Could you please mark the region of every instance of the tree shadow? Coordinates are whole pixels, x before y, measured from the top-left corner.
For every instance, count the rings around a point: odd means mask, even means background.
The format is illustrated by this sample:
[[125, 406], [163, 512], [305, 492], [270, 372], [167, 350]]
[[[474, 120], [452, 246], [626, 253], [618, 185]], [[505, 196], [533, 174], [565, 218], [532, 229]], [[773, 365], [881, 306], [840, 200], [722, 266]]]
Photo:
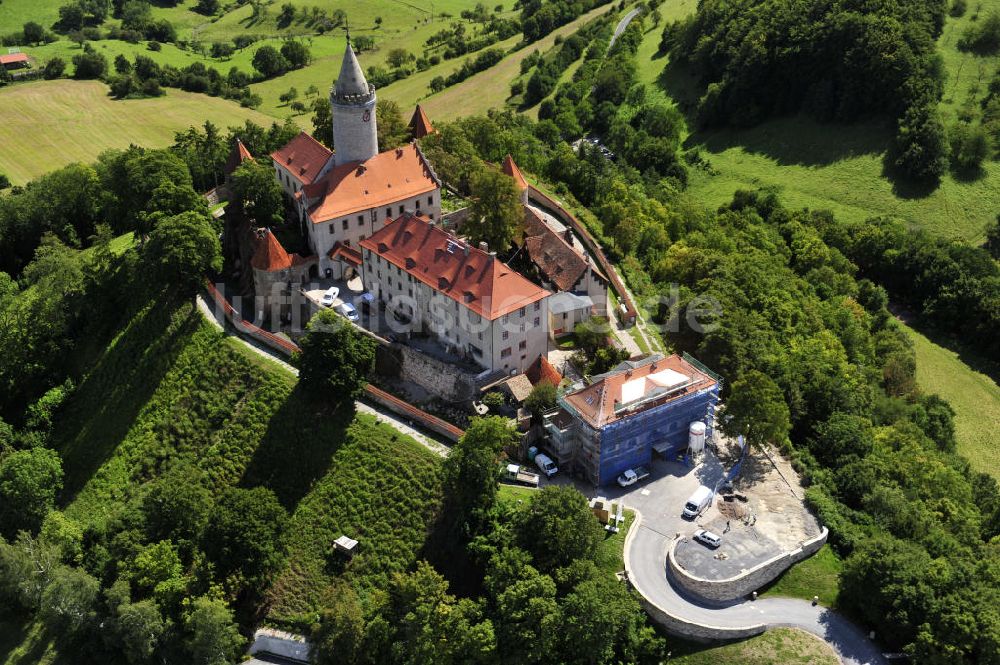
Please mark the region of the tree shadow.
[[908, 176], [895, 164], [898, 154], [895, 150], [890, 147], [883, 156], [882, 171], [881, 175], [891, 183], [893, 195], [904, 200], [915, 200], [925, 198], [934, 192], [940, 185], [940, 178], [922, 180], [914, 179]]
[[120, 336], [103, 351], [94, 366], [77, 388], [56, 431], [53, 444], [60, 453], [67, 473], [62, 498], [63, 505], [70, 503], [114, 452], [127, 435], [139, 414], [185, 347], [185, 343], [202, 324], [201, 316], [190, 303], [177, 307], [176, 301], [164, 298], [135, 317]]
[[330, 468], [334, 454], [347, 439], [347, 429], [355, 416], [354, 401], [334, 402], [328, 399], [311, 395], [298, 383], [295, 388], [269, 420], [267, 429], [243, 475], [240, 485], [245, 487], [266, 486], [274, 491], [278, 499], [289, 512], [294, 511], [300, 501], [312, 488], [315, 482], [325, 476]]
[[987, 358], [956, 335], [942, 331], [924, 320], [920, 315], [904, 310], [898, 306], [892, 304], [891, 311], [912, 329], [928, 339], [931, 343], [956, 354], [959, 360], [970, 368], [988, 377], [996, 384], [1000, 385], [1000, 363]]

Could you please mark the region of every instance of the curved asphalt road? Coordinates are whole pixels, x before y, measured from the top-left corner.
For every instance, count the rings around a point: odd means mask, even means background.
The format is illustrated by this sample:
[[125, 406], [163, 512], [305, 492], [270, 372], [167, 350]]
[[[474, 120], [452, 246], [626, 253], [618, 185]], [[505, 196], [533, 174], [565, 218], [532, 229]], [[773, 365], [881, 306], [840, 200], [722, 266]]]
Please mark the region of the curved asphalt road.
[[668, 580], [666, 568], [666, 553], [671, 537], [642, 524], [642, 516], [637, 512], [637, 518], [628, 536], [625, 546], [625, 563], [630, 582], [643, 597], [662, 611], [678, 619], [722, 629], [748, 629], [759, 628], [758, 633], [770, 627], [792, 627], [801, 629], [820, 637], [832, 647], [845, 665], [884, 665], [886, 661], [877, 648], [862, 631], [844, 617], [831, 610], [800, 599], [772, 598], [736, 602], [723, 606], [713, 606], [701, 603], [681, 594]]
[[611, 40], [610, 40], [608, 49], [610, 50], [617, 39], [626, 28], [631, 21], [641, 10], [640, 8], [636, 7], [620, 20], [615, 29]]

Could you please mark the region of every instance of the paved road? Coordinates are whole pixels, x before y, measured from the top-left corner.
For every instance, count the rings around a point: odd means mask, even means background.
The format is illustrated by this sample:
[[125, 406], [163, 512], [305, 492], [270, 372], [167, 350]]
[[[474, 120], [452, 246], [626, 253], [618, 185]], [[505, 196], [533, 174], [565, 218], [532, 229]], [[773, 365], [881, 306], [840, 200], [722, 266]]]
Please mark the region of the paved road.
[[617, 39], [627, 27], [633, 18], [640, 13], [641, 9], [637, 7], [629, 12], [626, 16], [621, 19], [617, 25], [609, 44], [609, 52]]
[[745, 629], [759, 627], [761, 633], [766, 628], [783, 626], [798, 628], [814, 634], [830, 644], [845, 665], [881, 665], [886, 662], [877, 648], [859, 628], [832, 610], [798, 599], [772, 598], [738, 602], [722, 607], [707, 606], [683, 595], [669, 583], [666, 570], [666, 552], [673, 535], [660, 532], [645, 524], [640, 512], [625, 545], [626, 566], [630, 580], [640, 594], [653, 604], [672, 616], [691, 622], [723, 629]]
[[[413, 438], [419, 443], [433, 452], [443, 457], [447, 456], [450, 448], [438, 440], [415, 428], [399, 416], [385, 409], [360, 401], [356, 401], [355, 405], [358, 412], [371, 415], [395, 428], [400, 432]], [[291, 365], [278, 353], [267, 347], [234, 333], [225, 325], [225, 321], [199, 293], [196, 297], [197, 306], [206, 319], [213, 323], [215, 327], [236, 339], [246, 346], [249, 350], [277, 363], [296, 376], [299, 374], [298, 369]]]

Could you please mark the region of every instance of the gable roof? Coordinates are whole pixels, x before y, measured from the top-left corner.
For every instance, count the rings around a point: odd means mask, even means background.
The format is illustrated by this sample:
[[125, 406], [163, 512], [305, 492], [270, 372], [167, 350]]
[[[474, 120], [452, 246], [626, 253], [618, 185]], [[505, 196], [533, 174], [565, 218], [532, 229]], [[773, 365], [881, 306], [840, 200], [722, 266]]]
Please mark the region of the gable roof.
[[585, 273], [589, 266], [587, 259], [568, 244], [567, 240], [545, 224], [540, 215], [529, 206], [525, 206], [524, 244], [529, 256], [545, 277], [561, 291], [569, 291]]
[[470, 310], [491, 321], [549, 296], [550, 292], [534, 284], [504, 264], [493, 255], [471, 246], [448, 233], [425, 218], [404, 214], [360, 243], [361, 247], [385, 259], [440, 293], [462, 304]]
[[306, 198], [310, 202], [309, 217], [313, 223], [320, 223], [360, 211], [395, 203], [436, 189], [439, 185], [430, 167], [414, 144], [408, 145], [381, 153], [363, 162], [351, 162], [334, 167], [317, 181], [307, 185], [303, 190]]
[[0, 65], [12, 64], [24, 62], [25, 63], [29, 62], [28, 55], [22, 52], [14, 53], [0, 55]]
[[436, 131], [431, 122], [419, 104], [416, 107], [408, 125], [411, 131], [412, 137], [416, 139], [422, 138]]
[[527, 189], [528, 184], [522, 173], [510, 154], [507, 154], [502, 163], [501, 169], [504, 173], [513, 178], [520, 191]]
[[296, 137], [270, 155], [275, 162], [285, 168], [298, 180], [304, 185], [312, 183], [322, 170], [333, 154], [328, 148], [306, 133], [301, 131]]
[[244, 161], [253, 160], [252, 155], [239, 138], [236, 138], [225, 165], [224, 170], [225, 175], [231, 175]]
[[717, 384], [716, 380], [701, 371], [678, 355], [666, 357], [656, 354], [637, 361], [627, 361], [611, 372], [598, 376], [592, 384], [563, 398], [568, 405], [588, 424], [598, 429], [618, 420], [666, 403], [688, 394], [709, 389]]

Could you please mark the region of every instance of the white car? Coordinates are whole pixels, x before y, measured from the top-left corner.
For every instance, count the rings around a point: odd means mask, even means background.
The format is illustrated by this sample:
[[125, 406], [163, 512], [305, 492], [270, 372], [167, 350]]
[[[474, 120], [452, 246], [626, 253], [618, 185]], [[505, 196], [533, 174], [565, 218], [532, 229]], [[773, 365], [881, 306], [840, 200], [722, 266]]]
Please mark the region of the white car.
[[719, 547], [721, 543], [721, 537], [713, 532], [702, 529], [698, 529], [694, 534], [694, 539], [714, 549]]
[[323, 295], [322, 300], [322, 304], [327, 307], [331, 307], [337, 298], [339, 294], [339, 289], [336, 287], [330, 287]]
[[344, 302], [337, 307], [338, 311], [351, 322], [357, 322], [359, 319], [359, 315], [354, 305]]

